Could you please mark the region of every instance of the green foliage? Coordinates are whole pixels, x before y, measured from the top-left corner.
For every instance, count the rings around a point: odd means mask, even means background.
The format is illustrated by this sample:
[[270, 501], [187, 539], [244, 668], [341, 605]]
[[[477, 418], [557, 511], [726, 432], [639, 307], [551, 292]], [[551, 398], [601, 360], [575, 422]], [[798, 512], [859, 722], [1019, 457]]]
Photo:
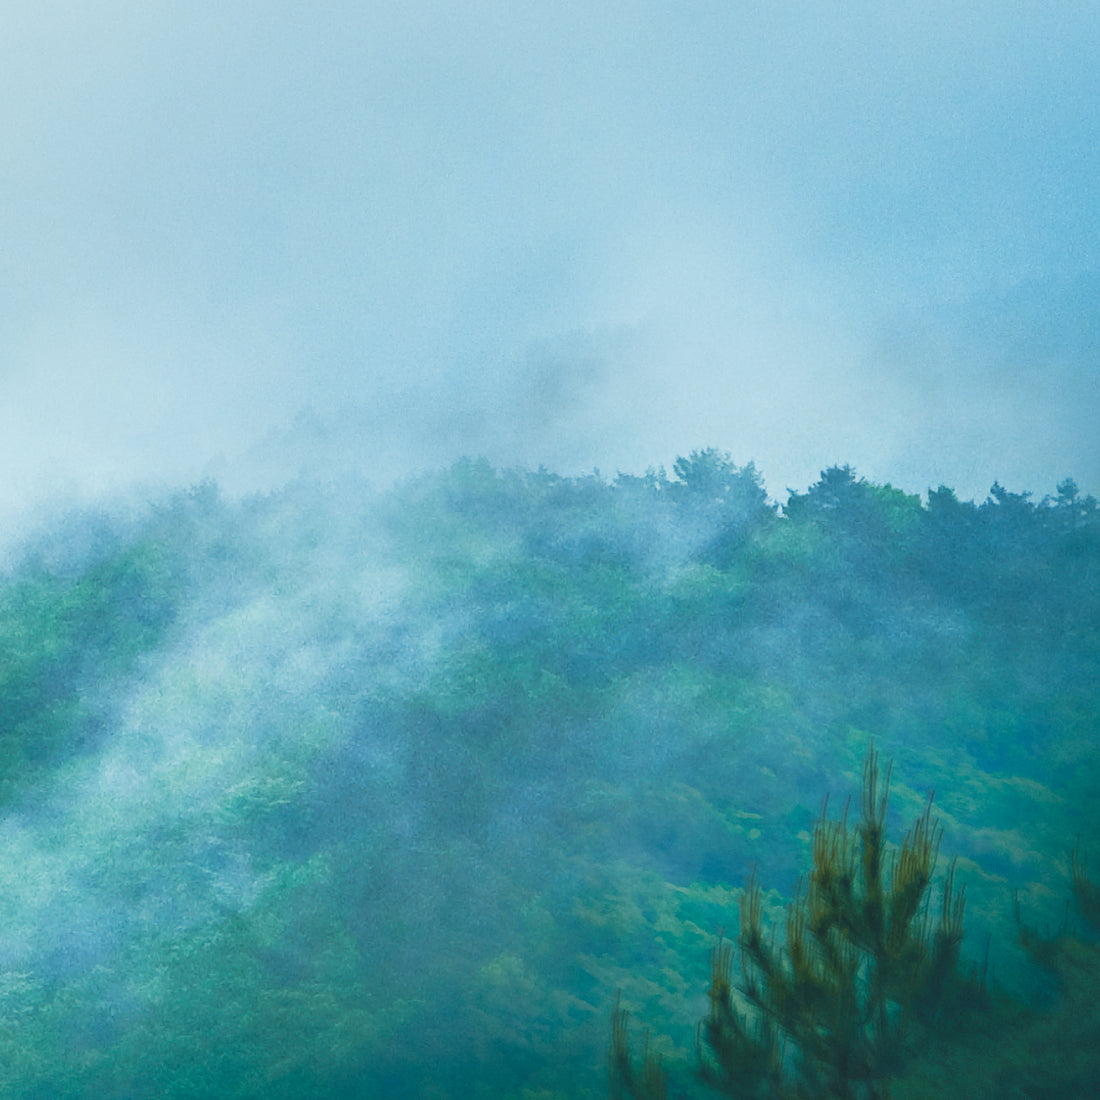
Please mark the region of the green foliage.
[[[966, 994], [976, 993], [957, 973], [962, 938], [964, 898], [954, 890], [954, 862], [945, 876], [938, 922], [930, 928], [926, 908], [941, 837], [929, 803], [896, 851], [886, 849], [885, 826], [890, 779], [888, 771], [880, 792], [877, 754], [872, 745], [865, 759], [861, 820], [852, 834], [845, 817], [831, 822], [823, 813], [814, 835], [812, 868], [808, 882], [787, 907], [785, 943], [779, 947], [763, 922], [763, 896], [754, 874], [740, 902], [737, 947], [721, 938], [712, 953], [708, 1013], [698, 1028], [699, 1077], [714, 1091], [744, 1100], [878, 1100], [888, 1095], [890, 1081], [902, 1073], [920, 1037]], [[667, 1095], [667, 1075], [646, 1044], [640, 1071], [634, 1068], [628, 1047], [626, 1013], [616, 1004], [609, 1060], [613, 1095], [648, 1099]]]
[[[786, 903], [817, 842], [840, 845], [839, 833], [815, 829], [820, 790], [854, 782], [871, 729], [913, 786], [894, 783], [890, 806], [919, 821], [929, 786], [967, 888], [967, 932], [992, 935], [995, 967], [1034, 992], [1004, 899], [1018, 883], [1027, 912], [1060, 920], [1061, 838], [1076, 831], [1095, 846], [1096, 714], [1100, 712], [1100, 516], [1069, 484], [1053, 498], [961, 503], [946, 489], [920, 500], [839, 468], [779, 515], [754, 470], [711, 448], [638, 478], [565, 477], [468, 461], [378, 494], [304, 484], [229, 504], [208, 484], [118, 521], [71, 519], [0, 581], [0, 768], [5, 786], [0, 963], [0, 1092], [14, 1096], [413, 1096], [583, 1100], [606, 1092], [606, 1029], [614, 989], [651, 1026], [650, 1065], [684, 1079], [696, 1059], [690, 1021], [707, 1012], [707, 949], [738, 896], [730, 887], [756, 862], [778, 888], [760, 895], [761, 928], [782, 927]], [[859, 827], [842, 848], [862, 883]], [[883, 922], [889, 927], [890, 855], [883, 847]], [[198, 1053], [213, 1035], [219, 1049], [208, 1073]], [[643, 1058], [634, 1083], [660, 1083]], [[912, 1061], [897, 1094], [927, 1066]]]
[[963, 896], [953, 894], [954, 864], [946, 874], [939, 920], [930, 932], [925, 925], [926, 896], [934, 871], [941, 836], [928, 805], [896, 851], [888, 855], [884, 835], [890, 771], [879, 793], [878, 757], [872, 746], [865, 761], [861, 820], [852, 837], [845, 818], [833, 823], [823, 816], [815, 831], [812, 869], [808, 884], [788, 907], [785, 946], [779, 949], [767, 938], [762, 924], [760, 888], [751, 880], [740, 907], [740, 931], [737, 942], [742, 983], [737, 991], [751, 1009], [751, 1019], [739, 1012], [734, 994], [731, 945], [720, 943], [713, 955], [709, 1013], [702, 1025], [700, 1056], [704, 1081], [728, 1096], [821, 1097], [866, 1100], [887, 1096], [889, 1080], [902, 1070], [917, 1027], [930, 1025], [953, 990], [962, 935]]
[[631, 1055], [628, 1037], [629, 1013], [621, 1007], [618, 995], [612, 1017], [612, 1041], [608, 1056], [610, 1093], [612, 1100], [663, 1100], [667, 1097], [668, 1073], [664, 1070], [661, 1056], [650, 1050], [648, 1031], [643, 1038], [643, 1049], [640, 1069], [635, 1069]]
[[684, 516], [700, 528], [699, 545], [693, 550], [696, 560], [720, 566], [730, 564], [745, 544], [774, 517], [774, 508], [769, 504], [760, 474], [751, 462], [739, 469], [728, 454], [708, 447], [702, 451], [693, 451], [689, 457], [676, 459], [673, 470], [677, 480], [666, 488]]
[[74, 579], [37, 570], [0, 586], [0, 745], [0, 783], [10, 787], [26, 772], [37, 774], [58, 763], [94, 737], [102, 718], [90, 704], [88, 685], [92, 678], [124, 676], [133, 669], [142, 655], [159, 644], [176, 611], [178, 590], [168, 558], [154, 542], [146, 539], [95, 563]]
[[[991, 1074], [990, 1095], [1008, 1094], [1010, 1088], [1030, 1100], [1052, 1100], [1100, 1095], [1100, 946], [1095, 938], [1100, 931], [1100, 889], [1088, 875], [1079, 840], [1070, 857], [1070, 879], [1076, 914], [1085, 922], [1086, 930], [1074, 932], [1067, 916], [1056, 935], [1046, 935], [1021, 921], [1017, 907], [1019, 937], [1030, 958], [1048, 974], [1055, 988], [1049, 1004], [1025, 1010], [1016, 1024], [1011, 1048], [1000, 1052], [999, 1070]], [[1020, 1058], [1020, 1051], [1027, 1051], [1027, 1058]]]

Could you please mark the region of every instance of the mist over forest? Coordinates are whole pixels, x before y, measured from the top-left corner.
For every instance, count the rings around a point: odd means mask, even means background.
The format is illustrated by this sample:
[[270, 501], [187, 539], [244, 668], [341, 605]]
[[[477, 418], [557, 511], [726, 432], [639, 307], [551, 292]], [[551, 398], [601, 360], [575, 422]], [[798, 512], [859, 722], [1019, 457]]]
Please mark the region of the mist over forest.
[[[235, 499], [211, 482], [129, 503], [58, 514], [10, 550], [0, 582], [0, 1019], [0, 1095], [62, 1098], [604, 1097], [615, 998], [649, 1031], [678, 1092], [713, 1096], [696, 1079], [695, 1026], [707, 1009], [708, 959], [721, 929], [737, 929], [737, 904], [755, 866], [768, 925], [783, 930], [783, 908], [807, 872], [825, 794], [834, 817], [857, 791], [868, 742], [894, 763], [887, 827], [896, 842], [932, 792], [942, 834], [937, 884], [952, 856], [966, 893], [964, 964], [988, 967], [990, 1000], [894, 1082], [896, 1096], [1087, 1096], [1097, 1079], [1100, 1024], [1088, 995], [1100, 975], [1090, 924], [1074, 914], [1072, 846], [1099, 864], [1100, 508], [1069, 479], [1031, 493], [994, 485], [980, 504], [941, 486], [922, 497], [837, 465], [780, 503], [764, 492], [762, 472], [710, 447], [638, 476], [570, 476], [467, 459], [377, 492], [356, 481], [302, 481]], [[1047, 952], [1023, 949], [1020, 921]]]
[[1100, 29], [1095, 0], [816, 4], [717, 0], [508, 3], [503, 0], [188, 0], [187, 4], [41, 0], [6, 5], [0, 42], [0, 1094], [20, 1100], [654, 1100], [727, 1094], [747, 1100], [1058, 1100], [1100, 1096], [1100, 826], [1096, 809], [1100, 699]]

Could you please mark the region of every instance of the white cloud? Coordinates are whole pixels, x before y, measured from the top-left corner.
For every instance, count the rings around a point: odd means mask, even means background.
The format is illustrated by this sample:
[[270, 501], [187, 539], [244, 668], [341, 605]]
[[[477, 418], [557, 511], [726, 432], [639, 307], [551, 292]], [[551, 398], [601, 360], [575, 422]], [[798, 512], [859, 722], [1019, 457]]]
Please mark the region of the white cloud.
[[[1046, 470], [1053, 430], [1066, 466], [1087, 487], [1097, 468], [1093, 436], [1078, 415], [1087, 378], [1066, 368], [1066, 385], [1046, 388], [1016, 375], [1004, 400], [973, 402], [949, 306], [981, 290], [1073, 276], [1096, 262], [1100, 233], [1094, 190], [1100, 146], [1093, 116], [1100, 31], [1086, 6], [936, 5], [904, 12], [869, 4], [834, 15], [800, 5], [465, 5], [131, 4], [88, 1], [80, 5], [43, 4], [13, 15], [0, 56], [5, 109], [0, 178], [0, 275], [10, 292], [0, 306], [1, 417], [12, 495], [37, 495], [45, 474], [97, 488], [142, 471], [158, 477], [202, 470], [216, 453], [244, 450], [308, 403], [327, 416], [356, 405], [371, 411], [392, 452], [431, 462], [480, 448], [536, 463], [639, 467], [710, 442], [759, 461], [774, 493], [834, 461], [853, 461], [868, 477], [910, 481], [992, 479], [1011, 461], [1028, 477]], [[881, 357], [884, 332], [923, 329], [920, 355]], [[1021, 407], [1036, 411], [1031, 429], [1013, 420]]]

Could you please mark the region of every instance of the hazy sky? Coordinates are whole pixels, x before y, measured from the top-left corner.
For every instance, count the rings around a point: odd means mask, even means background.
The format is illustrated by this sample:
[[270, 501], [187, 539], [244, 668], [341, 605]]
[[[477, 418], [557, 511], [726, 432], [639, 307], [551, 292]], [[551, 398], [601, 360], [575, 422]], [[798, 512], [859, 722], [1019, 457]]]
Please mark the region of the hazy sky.
[[562, 470], [640, 471], [707, 444], [756, 462], [779, 500], [836, 461], [917, 492], [942, 482], [981, 500], [993, 480], [1042, 495], [1066, 475], [1100, 493], [1100, 9], [1095, 1], [888, 4], [748, 2], [358, 3], [269, 0], [13, 0], [0, 25], [0, 415], [1, 507], [8, 509], [56, 490], [95, 492], [134, 481], [190, 481], [212, 471], [233, 484], [293, 475], [299, 465], [361, 466], [378, 478], [468, 453]]

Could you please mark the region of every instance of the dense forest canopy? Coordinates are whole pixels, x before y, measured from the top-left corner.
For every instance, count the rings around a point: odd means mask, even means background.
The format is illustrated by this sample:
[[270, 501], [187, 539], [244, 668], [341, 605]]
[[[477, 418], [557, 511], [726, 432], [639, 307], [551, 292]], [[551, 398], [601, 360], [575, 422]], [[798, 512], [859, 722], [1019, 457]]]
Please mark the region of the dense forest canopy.
[[709, 956], [720, 928], [736, 926], [737, 903], [753, 866], [760, 867], [762, 920], [777, 923], [806, 866], [823, 795], [855, 790], [869, 739], [896, 762], [888, 826], [916, 818], [933, 788], [943, 836], [968, 895], [964, 958], [990, 951], [991, 973], [1031, 1012], [1057, 1003], [1060, 987], [1021, 951], [1012, 897], [1034, 928], [1060, 929], [1072, 874], [1070, 848], [1100, 854], [1094, 793], [1100, 774], [1100, 507], [1068, 477], [1042, 498], [993, 484], [986, 501], [969, 503], [942, 485], [922, 498], [835, 465], [781, 503], [768, 498], [759, 470], [709, 448], [642, 475], [566, 477], [466, 460], [376, 494], [357, 484], [308, 485], [231, 501], [209, 482], [133, 509], [69, 513], [27, 538], [0, 578], [0, 797], [3, 801], [0, 961], [0, 1094], [62, 1098], [388, 1096], [558, 1098], [606, 1095], [605, 1058], [616, 997], [650, 1025], [668, 1066], [691, 1069], [694, 1023], [705, 1011]]

